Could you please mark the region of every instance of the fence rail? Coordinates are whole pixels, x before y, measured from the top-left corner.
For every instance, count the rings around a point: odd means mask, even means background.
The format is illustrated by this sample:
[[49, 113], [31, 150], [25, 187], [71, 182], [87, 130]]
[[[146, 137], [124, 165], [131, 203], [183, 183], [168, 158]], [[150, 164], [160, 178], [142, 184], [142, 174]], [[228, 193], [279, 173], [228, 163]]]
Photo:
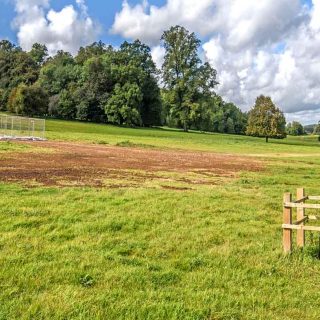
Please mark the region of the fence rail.
[[20, 139], [41, 140], [45, 140], [45, 119], [40, 119], [21, 117], [16, 116], [0, 115], [0, 139]]
[[[305, 225], [308, 221], [313, 220], [320, 220], [320, 216], [306, 214], [306, 209], [320, 209], [320, 204], [312, 203], [305, 203], [309, 200], [316, 201], [320, 201], [320, 196], [306, 196], [304, 188], [298, 188], [297, 191], [296, 200], [293, 202], [291, 193], [285, 193], [283, 200], [283, 222], [282, 226], [283, 230], [283, 248], [285, 253], [288, 253], [292, 251], [293, 244], [292, 241], [293, 230], [297, 230], [297, 246], [301, 248], [305, 247], [305, 231], [316, 231], [320, 232], [320, 226], [311, 226]], [[296, 209], [297, 212], [295, 221], [293, 221], [293, 209]]]

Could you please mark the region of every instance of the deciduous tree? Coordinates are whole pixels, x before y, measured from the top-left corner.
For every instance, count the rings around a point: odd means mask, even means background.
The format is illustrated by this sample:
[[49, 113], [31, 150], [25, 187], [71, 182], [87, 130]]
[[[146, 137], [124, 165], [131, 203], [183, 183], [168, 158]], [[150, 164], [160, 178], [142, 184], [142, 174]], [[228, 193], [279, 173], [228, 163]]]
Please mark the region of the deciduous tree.
[[286, 130], [287, 130], [287, 134], [291, 135], [296, 136], [304, 135], [305, 133], [304, 126], [303, 128], [302, 124], [296, 121], [291, 122], [293, 123], [288, 123]]
[[194, 33], [191, 33], [183, 27], [179, 26], [175, 26], [164, 32], [161, 39], [166, 52], [162, 69], [163, 77], [163, 81], [166, 89], [172, 92], [168, 97], [171, 100], [168, 104], [176, 110], [171, 110], [171, 114], [174, 114], [179, 117], [179, 122], [183, 124], [184, 131], [188, 131], [192, 118], [193, 110], [197, 108], [204, 95], [211, 93], [216, 84], [216, 71], [207, 63], [202, 65], [199, 56], [198, 50], [201, 43]]
[[12, 106], [14, 106], [16, 114], [31, 116], [43, 115], [47, 113], [48, 107], [48, 96], [46, 91], [38, 85], [34, 84], [35, 85], [28, 86], [22, 83], [16, 90], [14, 96], [12, 99]]
[[286, 137], [286, 121], [283, 112], [279, 108], [275, 106], [270, 97], [267, 97], [262, 95], [257, 98], [254, 106], [249, 113], [248, 126], [246, 132], [247, 135], [259, 137], [265, 137], [267, 143], [269, 138], [275, 138], [282, 139]]
[[140, 109], [143, 97], [142, 93], [138, 85], [130, 83], [126, 83], [124, 86], [116, 85], [114, 91], [112, 95], [108, 100], [105, 109], [108, 121], [113, 123], [126, 125], [129, 126], [140, 126], [142, 122], [139, 110]]

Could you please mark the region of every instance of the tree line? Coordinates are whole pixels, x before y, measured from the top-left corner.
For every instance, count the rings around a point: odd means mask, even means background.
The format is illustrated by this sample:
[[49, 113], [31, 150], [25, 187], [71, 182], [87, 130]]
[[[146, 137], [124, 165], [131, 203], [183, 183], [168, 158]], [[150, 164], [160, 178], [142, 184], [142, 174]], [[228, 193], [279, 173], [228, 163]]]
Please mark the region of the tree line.
[[58, 51], [56, 55], [50, 57], [46, 46], [36, 43], [28, 53], [7, 40], [0, 41], [0, 110], [28, 116], [40, 116], [108, 123], [118, 125], [147, 127], [165, 125], [182, 129], [186, 131], [191, 129], [224, 133], [246, 134], [256, 136], [284, 138], [289, 129], [293, 131], [294, 123], [288, 129], [283, 114], [273, 103], [269, 97], [258, 97], [254, 108], [248, 113], [244, 113], [234, 104], [223, 100], [214, 90], [218, 84], [216, 71], [208, 62], [203, 63], [199, 56], [200, 40], [192, 33], [180, 26], [175, 26], [164, 32], [161, 41], [165, 51], [163, 66], [159, 71], [152, 58], [150, 47], [137, 40], [130, 43], [126, 41], [117, 49], [99, 42], [80, 48], [76, 56], [64, 51]]
[[158, 70], [152, 58], [150, 48], [138, 40], [131, 43], [125, 42], [117, 49], [99, 42], [79, 49], [77, 56], [59, 50], [54, 57], [49, 57], [46, 46], [36, 43], [28, 53], [6, 40], [0, 41], [0, 110], [30, 116], [46, 116], [64, 119], [73, 119], [131, 126], [153, 126], [166, 125], [187, 130], [191, 129], [229, 133], [245, 133], [247, 115], [233, 104], [226, 102], [213, 91], [217, 83], [215, 70], [207, 63], [202, 63], [198, 55], [200, 42], [194, 34], [181, 27], [177, 26], [165, 32], [161, 39], [166, 50], [166, 56], [162, 69]]

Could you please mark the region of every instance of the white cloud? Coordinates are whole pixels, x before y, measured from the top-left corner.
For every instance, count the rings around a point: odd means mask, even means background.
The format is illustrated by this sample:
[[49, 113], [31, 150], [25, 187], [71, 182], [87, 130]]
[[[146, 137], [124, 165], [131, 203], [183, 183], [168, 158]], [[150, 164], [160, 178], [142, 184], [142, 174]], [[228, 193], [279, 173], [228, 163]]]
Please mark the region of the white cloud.
[[168, 29], [171, 25], [180, 24], [195, 32], [204, 39], [208, 39], [203, 45], [203, 55], [218, 71], [220, 85], [218, 91], [226, 99], [233, 101], [246, 110], [252, 106], [256, 97], [260, 94], [270, 94], [274, 100], [286, 113], [291, 120], [303, 114], [306, 122], [313, 122], [320, 118], [320, 54], [320, 0], [313, 0], [311, 8], [302, 4], [300, 0], [198, 0], [168, 0], [164, 6], [153, 6], [144, 1], [137, 5], [130, 5], [127, 1], [123, 2], [122, 10], [116, 15], [111, 31], [126, 38], [132, 39], [139, 38], [154, 47], [152, 51], [155, 60], [160, 63], [164, 53], [159, 46], [159, 40], [164, 30]]
[[165, 50], [164, 48], [158, 45], [158, 46], [153, 47], [151, 51], [152, 56], [153, 60], [156, 64], [156, 66], [160, 69], [162, 65], [164, 60]]
[[72, 53], [76, 53], [80, 46], [89, 44], [95, 41], [100, 32], [100, 28], [92, 19], [88, 14], [86, 5], [84, 0], [76, 0], [78, 8], [71, 5], [65, 6], [61, 11], [56, 11], [50, 8], [49, 0], [15, 0], [15, 8], [17, 15], [13, 26], [18, 30], [17, 35], [19, 44], [24, 50], [29, 50], [35, 42], [41, 43], [46, 45], [50, 54], [54, 54], [59, 50], [64, 50]]
[[212, 29], [212, 21], [210, 14], [214, 7], [212, 0], [199, 0], [195, 6], [194, 0], [169, 0], [165, 6], [160, 7], [149, 5], [147, 1], [144, 1], [139, 4], [132, 6], [125, 0], [123, 4], [121, 12], [117, 13], [111, 31], [112, 33], [119, 34], [126, 38], [134, 39], [138, 38], [150, 44], [156, 44], [160, 38], [164, 30], [168, 28], [173, 24], [182, 24], [204, 35], [210, 30]]
[[[253, 104], [255, 97], [262, 93], [272, 96], [276, 103], [286, 112], [289, 119], [303, 118], [307, 122], [312, 122], [320, 118], [320, 57], [317, 53], [320, 48], [320, 33], [317, 25], [318, 19], [314, 17], [319, 15], [320, 2], [316, 0], [313, 8], [304, 19], [289, 32], [274, 42], [269, 42], [242, 47], [236, 52], [231, 50], [227, 38], [222, 40], [215, 37], [203, 45], [206, 57], [211, 64], [216, 67], [220, 76], [221, 85], [218, 91], [225, 97], [239, 104], [247, 111]], [[281, 41], [286, 45], [280, 51], [274, 50]]]
[[125, 0], [121, 11], [117, 13], [111, 31], [124, 37], [133, 39], [138, 38], [150, 44], [156, 44], [164, 30], [175, 24], [180, 24], [203, 36], [211, 35], [214, 32], [219, 32], [227, 36], [227, 40], [230, 47], [236, 48], [250, 42], [253, 40], [257, 43], [278, 38], [279, 34], [295, 23], [300, 9], [299, 0], [281, 0], [277, 1], [267, 0], [199, 0], [195, 2], [194, 0], [167, 0], [167, 3], [161, 7], [150, 5], [145, 0], [139, 4], [132, 6]]

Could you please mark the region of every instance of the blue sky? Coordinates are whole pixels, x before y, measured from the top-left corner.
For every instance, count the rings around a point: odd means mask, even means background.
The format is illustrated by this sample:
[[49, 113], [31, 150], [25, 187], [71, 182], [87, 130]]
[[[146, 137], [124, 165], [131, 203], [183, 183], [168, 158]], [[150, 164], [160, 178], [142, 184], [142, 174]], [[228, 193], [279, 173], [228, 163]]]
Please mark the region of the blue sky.
[[[102, 41], [115, 45], [119, 45], [123, 39], [122, 37], [110, 34], [108, 31], [114, 22], [115, 14], [121, 10], [122, 4], [122, 0], [101, 1], [93, 0], [87, 0], [86, 3], [89, 10], [89, 15], [98, 21], [104, 27], [100, 37]], [[14, 42], [17, 42], [16, 35], [16, 31], [12, 27], [12, 22], [15, 16], [14, 7], [14, 0], [0, 0], [0, 38], [7, 38]], [[51, 7], [57, 11], [70, 4], [75, 4], [75, 0], [50, 0]], [[166, 0], [148, 0], [149, 4], [154, 5], [161, 6], [165, 4]], [[127, 0], [130, 4], [134, 5], [143, 2], [140, 0]], [[312, 0], [300, 0], [301, 2], [306, 4], [311, 7], [312, 5]]]
[[[115, 45], [119, 45], [123, 40], [122, 36], [113, 35], [108, 32], [114, 22], [115, 14], [121, 10], [122, 6], [122, 0], [109, 0], [105, 1], [87, 0], [86, 3], [90, 16], [101, 24], [103, 29], [100, 38], [103, 42]], [[14, 7], [14, 0], [0, 0], [0, 38], [7, 38], [13, 42], [17, 42], [16, 34], [16, 30], [13, 30], [12, 25], [15, 16]], [[51, 0], [50, 3], [52, 9], [59, 11], [67, 5], [71, 4], [75, 5], [75, 0]], [[167, 1], [163, 0], [151, 0], [148, 2], [152, 5], [162, 5]], [[133, 5], [142, 2], [139, 0], [129, 0], [128, 2]]]
[[[51, 55], [61, 49], [76, 54], [79, 47], [100, 40], [107, 44], [117, 46], [125, 40], [139, 39], [151, 47], [154, 60], [160, 66], [163, 60], [164, 51], [159, 42], [162, 33], [171, 26], [179, 24], [196, 33], [202, 39], [201, 57], [210, 63], [217, 71], [220, 84], [217, 90], [226, 100], [234, 102], [244, 110], [250, 109], [256, 97], [261, 94], [270, 95], [279, 107], [284, 110], [289, 120], [301, 120], [305, 123], [310, 123], [320, 120], [320, 0], [161, 0], [90, 0], [0, 0], [0, 38], [9, 39], [26, 50], [30, 49], [33, 43], [37, 42], [46, 44]], [[11, 28], [16, 20], [15, 29]]]

